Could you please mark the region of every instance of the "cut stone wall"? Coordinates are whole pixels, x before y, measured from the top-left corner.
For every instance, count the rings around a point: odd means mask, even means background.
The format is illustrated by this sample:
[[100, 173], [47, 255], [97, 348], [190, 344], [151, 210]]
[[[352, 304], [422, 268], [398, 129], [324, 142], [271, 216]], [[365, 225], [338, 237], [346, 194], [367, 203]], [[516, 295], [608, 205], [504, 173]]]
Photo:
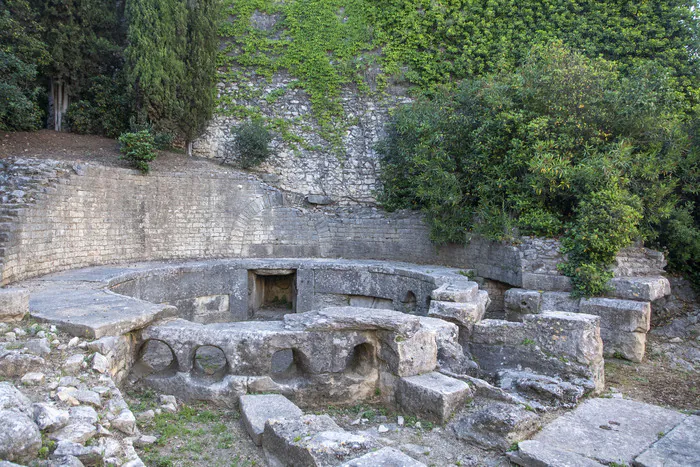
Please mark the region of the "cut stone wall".
[[[387, 213], [376, 208], [362, 207], [315, 206], [304, 201], [301, 194], [285, 192], [262, 182], [255, 176], [214, 166], [210, 169], [187, 172], [155, 172], [143, 177], [138, 171], [96, 165], [25, 159], [1, 160], [0, 187], [0, 285], [59, 271], [94, 265], [141, 261], [202, 258], [271, 257], [315, 257], [393, 260], [422, 264], [435, 264], [475, 270], [478, 276], [525, 289], [565, 291], [570, 289], [568, 278], [559, 274], [554, 266], [560, 259], [557, 241], [527, 238], [518, 244], [507, 244], [475, 238], [466, 246], [453, 245], [437, 248], [429, 239], [429, 230], [417, 212]], [[663, 266], [663, 255], [643, 248], [627, 249], [619, 256], [616, 274], [651, 274]]]

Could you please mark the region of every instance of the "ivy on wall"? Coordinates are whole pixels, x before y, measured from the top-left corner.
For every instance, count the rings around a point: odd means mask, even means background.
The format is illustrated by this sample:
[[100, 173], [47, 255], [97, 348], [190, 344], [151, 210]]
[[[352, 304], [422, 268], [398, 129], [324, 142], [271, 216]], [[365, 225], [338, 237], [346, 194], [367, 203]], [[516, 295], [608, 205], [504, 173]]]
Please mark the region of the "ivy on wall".
[[[409, 83], [417, 93], [430, 92], [439, 87], [499, 70], [512, 70], [526, 58], [534, 45], [556, 40], [593, 58], [601, 57], [619, 64], [623, 70], [645, 60], [653, 59], [678, 81], [678, 91], [689, 97], [696, 93], [697, 60], [687, 60], [697, 49], [697, 33], [692, 0], [620, 2], [616, 0], [339, 0], [226, 0], [220, 34], [228, 40], [218, 56], [224, 82], [237, 83], [237, 88], [219, 97], [220, 113], [242, 117], [261, 117], [261, 110], [252, 103], [261, 98], [271, 104], [285, 89], [264, 95], [261, 90], [247, 84], [252, 76], [270, 78], [275, 72], [286, 70], [298, 80], [295, 85], [308, 93], [321, 136], [338, 148], [341, 136], [348, 125], [339, 98], [343, 86], [354, 85], [359, 91], [381, 93], [391, 79]], [[275, 124], [287, 140], [304, 141], [298, 135], [299, 123], [283, 119]]]

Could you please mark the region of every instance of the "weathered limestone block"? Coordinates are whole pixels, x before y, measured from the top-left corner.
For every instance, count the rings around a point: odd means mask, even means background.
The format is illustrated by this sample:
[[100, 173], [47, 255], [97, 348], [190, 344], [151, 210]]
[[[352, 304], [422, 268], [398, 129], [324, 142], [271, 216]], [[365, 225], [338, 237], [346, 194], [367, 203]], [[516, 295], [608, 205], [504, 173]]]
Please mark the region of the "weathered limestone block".
[[451, 426], [457, 438], [477, 444], [483, 447], [506, 450], [515, 442], [528, 438], [538, 430], [541, 424], [539, 416], [519, 405], [498, 402], [490, 403], [477, 411], [465, 414], [455, 421]]
[[388, 371], [393, 374], [400, 377], [416, 375], [432, 371], [436, 368], [438, 351], [435, 333], [425, 330], [420, 330], [408, 338], [393, 332], [382, 331], [377, 333], [381, 343], [379, 359], [383, 361]]
[[15, 410], [27, 413], [29, 413], [31, 403], [29, 399], [12, 385], [10, 382], [0, 382], [0, 410]]
[[36, 403], [32, 405], [33, 413], [33, 419], [41, 431], [54, 431], [61, 428], [67, 424], [69, 420], [69, 413], [66, 411], [49, 405], [45, 403]]
[[542, 311], [554, 311], [575, 312], [579, 312], [580, 298], [573, 298], [569, 292], [542, 292], [542, 301], [540, 309]]
[[662, 276], [650, 277], [617, 277], [610, 280], [608, 284], [613, 290], [610, 295], [616, 298], [632, 300], [647, 301], [654, 301], [670, 294], [671, 288], [669, 280]]
[[537, 315], [523, 315], [524, 322], [520, 323], [497, 320], [483, 320], [475, 325], [470, 344], [470, 351], [482, 370], [493, 374], [502, 370], [528, 368], [534, 372], [554, 377], [560, 377], [565, 380], [582, 386], [588, 391], [602, 391], [604, 383], [602, 344], [599, 328], [600, 317], [579, 313], [545, 312]]
[[287, 466], [291, 467], [302, 466], [319, 467], [334, 466], [380, 447], [378, 443], [367, 436], [348, 433], [341, 428], [327, 415], [305, 415], [299, 418], [289, 419], [273, 419], [266, 422], [263, 437], [263, 448], [269, 464], [276, 466]]
[[362, 456], [344, 463], [341, 467], [426, 467], [426, 465], [418, 461], [396, 449], [389, 447], [385, 447], [377, 451], [371, 452]]
[[522, 314], [535, 314], [540, 312], [542, 300], [542, 294], [534, 290], [529, 290], [513, 288], [506, 291], [504, 301], [506, 316], [509, 321], [522, 321]]
[[468, 372], [475, 365], [465, 353], [463, 348], [459, 341], [460, 328], [455, 324], [437, 318], [427, 317], [420, 317], [421, 328], [434, 333], [438, 352], [437, 357], [439, 368], [447, 370], [457, 374], [463, 374]]
[[580, 386], [564, 381], [559, 378], [530, 373], [521, 371], [510, 370], [506, 370], [498, 373], [498, 384], [502, 389], [509, 390], [514, 390], [521, 394], [527, 395], [530, 399], [538, 401], [548, 406], [559, 407], [557, 406], [572, 407], [584, 396], [584, 389]]
[[271, 419], [278, 419], [282, 418], [287, 419], [300, 418], [303, 414], [302, 410], [285, 397], [277, 394], [265, 394], [263, 395], [246, 395], [240, 397], [240, 408], [243, 424], [246, 430], [256, 445], [262, 445], [262, 438], [266, 422]]
[[0, 322], [20, 321], [29, 311], [29, 291], [24, 289], [12, 288], [0, 289]]
[[611, 356], [616, 355], [639, 363], [644, 356], [646, 341], [646, 334], [650, 328], [651, 316], [651, 307], [649, 302], [603, 298], [581, 299], [580, 312], [601, 316], [601, 336], [603, 340], [605, 355]]
[[473, 301], [476, 297], [478, 292], [478, 283], [471, 281], [452, 281], [442, 285], [431, 292], [431, 298], [436, 301], [465, 303]]
[[396, 390], [396, 399], [399, 405], [406, 413], [413, 414], [431, 421], [442, 424], [448, 420], [457, 408], [468, 400], [472, 395], [472, 391], [465, 382], [435, 372], [402, 378], [398, 382]]
[[485, 313], [486, 307], [483, 302], [470, 302], [466, 303], [460, 302], [449, 302], [433, 300], [432, 299], [428, 315], [437, 318], [452, 322], [470, 330], [473, 324], [481, 320]]
[[11, 461], [26, 462], [36, 457], [42, 443], [41, 438], [41, 434], [35, 423], [26, 415], [17, 411], [11, 410], [2, 410], [0, 413], [0, 446], [0, 458]]

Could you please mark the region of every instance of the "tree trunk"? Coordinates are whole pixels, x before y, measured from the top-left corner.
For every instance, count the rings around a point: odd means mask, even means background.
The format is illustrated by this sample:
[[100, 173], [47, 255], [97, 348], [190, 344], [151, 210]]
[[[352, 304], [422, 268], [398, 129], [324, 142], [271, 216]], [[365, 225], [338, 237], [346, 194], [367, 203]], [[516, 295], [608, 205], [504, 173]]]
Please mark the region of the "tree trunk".
[[51, 79], [50, 99], [50, 108], [52, 116], [53, 129], [56, 131], [62, 131], [62, 120], [68, 108], [69, 102], [68, 85], [64, 82], [60, 80]]
[[193, 142], [191, 141], [187, 141], [186, 143], [186, 147], [187, 155], [190, 157], [192, 157], [192, 152]]

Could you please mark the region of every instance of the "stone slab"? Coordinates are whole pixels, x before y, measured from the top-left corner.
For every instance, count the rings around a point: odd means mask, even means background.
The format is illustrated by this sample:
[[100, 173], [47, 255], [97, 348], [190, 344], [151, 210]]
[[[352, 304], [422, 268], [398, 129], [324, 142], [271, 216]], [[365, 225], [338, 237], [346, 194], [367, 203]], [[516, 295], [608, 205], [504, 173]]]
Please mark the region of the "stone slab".
[[262, 437], [267, 420], [283, 418], [300, 418], [303, 414], [302, 410], [284, 396], [277, 394], [266, 394], [262, 395], [245, 395], [240, 397], [240, 408], [243, 424], [249, 434], [257, 446], [262, 445]]
[[74, 335], [92, 338], [98, 338], [108, 335], [120, 335], [145, 326], [155, 320], [175, 315], [177, 309], [171, 306], [155, 304], [117, 294], [109, 291], [77, 287], [73, 288], [51, 287], [33, 293], [29, 302], [30, 314], [39, 321], [55, 324], [65, 331]]
[[613, 289], [610, 295], [622, 299], [646, 301], [654, 301], [670, 294], [671, 290], [670, 283], [667, 278], [660, 276], [653, 276], [649, 277], [619, 277], [611, 279], [608, 284]]
[[25, 289], [15, 288], [2, 288], [0, 291], [0, 322], [5, 322], [20, 321], [29, 310], [29, 291]]
[[689, 416], [635, 459], [634, 464], [640, 467], [673, 467], [700, 466], [700, 416]]
[[418, 318], [398, 311], [379, 309], [348, 307], [329, 307], [321, 310], [298, 314], [289, 314], [284, 316], [285, 328], [290, 329], [295, 329], [311, 331], [325, 331], [354, 330], [358, 331], [371, 330], [382, 330], [394, 332], [406, 336], [412, 336], [421, 326]]
[[424, 463], [418, 461], [396, 449], [389, 447], [385, 447], [377, 451], [371, 452], [360, 457], [344, 463], [341, 467], [427, 467]]
[[558, 418], [544, 428], [533, 438], [550, 448], [572, 452], [604, 464], [616, 463], [630, 465], [637, 456], [658, 439], [659, 433], [667, 433], [684, 420], [686, 416], [678, 412], [660, 407], [631, 400], [619, 399], [596, 398], [587, 400], [575, 410]]
[[525, 467], [601, 467], [604, 465], [588, 458], [572, 452], [549, 447], [541, 442], [532, 440], [527, 440], [519, 443], [517, 451], [507, 452], [506, 455], [515, 464]]
[[471, 328], [472, 325], [482, 319], [485, 313], [486, 307], [484, 303], [475, 299], [473, 302], [453, 302], [432, 300], [430, 304], [428, 315], [437, 318], [456, 323], [458, 325]]
[[445, 423], [457, 408], [471, 397], [472, 393], [470, 388], [465, 382], [449, 377], [437, 372], [433, 372], [399, 379], [396, 391], [396, 399], [399, 405], [406, 413], [415, 415], [437, 423]]
[[461, 415], [450, 425], [456, 437], [489, 449], [506, 450], [515, 442], [528, 438], [540, 428], [540, 418], [534, 412], [527, 410], [521, 405], [517, 404], [490, 401], [486, 405]]
[[464, 303], [473, 301], [476, 297], [478, 292], [478, 283], [471, 281], [453, 281], [455, 282], [446, 283], [431, 292], [431, 299], [439, 301]]

